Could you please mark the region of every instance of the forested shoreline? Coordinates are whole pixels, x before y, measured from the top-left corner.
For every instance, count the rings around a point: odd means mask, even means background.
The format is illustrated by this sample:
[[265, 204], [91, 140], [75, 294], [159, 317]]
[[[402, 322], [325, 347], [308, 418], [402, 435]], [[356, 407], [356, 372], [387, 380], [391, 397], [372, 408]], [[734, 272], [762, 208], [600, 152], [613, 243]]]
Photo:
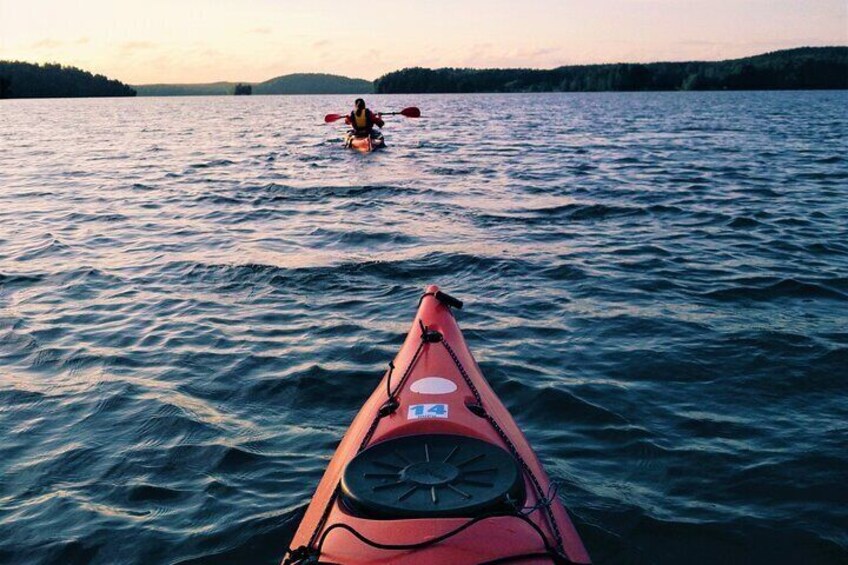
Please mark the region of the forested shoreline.
[[372, 83], [363, 80], [318, 73], [287, 74], [261, 83], [170, 84], [133, 86], [73, 67], [56, 64], [37, 64], [15, 61], [0, 61], [0, 98], [84, 97], [152, 95], [230, 95], [234, 93], [252, 94], [329, 94], [358, 93], [404, 94], [421, 93], [647, 91], [728, 90], [848, 89], [848, 46], [789, 49], [746, 58], [714, 62], [627, 63], [567, 66], [547, 70], [529, 69], [408, 68], [386, 74]]
[[688, 62], [565, 66], [549, 70], [511, 69], [409, 68], [386, 74], [375, 81], [375, 92], [388, 94], [415, 93], [530, 92], [643, 91], [704, 90], [779, 90], [802, 89], [848, 89], [848, 46], [792, 49], [740, 59], [715, 62]]
[[44, 98], [136, 96], [135, 90], [119, 81], [85, 71], [74, 67], [57, 64], [35, 64], [17, 61], [0, 61], [0, 98]]

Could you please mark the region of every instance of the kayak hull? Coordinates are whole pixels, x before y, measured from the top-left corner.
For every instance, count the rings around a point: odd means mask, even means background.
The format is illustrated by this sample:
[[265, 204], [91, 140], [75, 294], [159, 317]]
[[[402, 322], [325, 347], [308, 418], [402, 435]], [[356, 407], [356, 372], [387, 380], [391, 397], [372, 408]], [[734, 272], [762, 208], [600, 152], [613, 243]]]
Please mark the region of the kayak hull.
[[379, 133], [369, 136], [359, 137], [349, 132], [346, 136], [344, 146], [364, 153], [372, 152], [385, 147], [385, 143], [383, 135]]
[[[290, 554], [282, 563], [301, 563], [295, 558], [311, 555], [327, 562], [351, 564], [440, 563], [476, 563], [513, 557], [522, 563], [552, 563], [557, 555], [575, 563], [589, 563], [589, 557], [563, 505], [551, 494], [550, 481], [519, 427], [485, 380], [467, 346], [446, 299], [436, 286], [430, 286], [422, 299], [409, 334], [387, 374], [355, 418], [333, 456], [292, 541]], [[458, 436], [480, 440], [513, 456], [524, 480], [522, 508], [538, 507], [523, 519], [515, 512], [495, 511], [477, 515], [417, 518], [392, 518], [364, 515], [345, 502], [346, 469], [353, 459], [362, 458], [381, 443], [438, 436]], [[406, 496], [410, 502], [417, 497], [437, 508], [435, 491], [430, 502], [427, 479], [418, 479], [419, 493], [398, 495], [399, 500]], [[432, 540], [447, 535], [445, 540], [410, 550], [398, 547]], [[393, 488], [392, 484], [376, 486], [373, 490]]]

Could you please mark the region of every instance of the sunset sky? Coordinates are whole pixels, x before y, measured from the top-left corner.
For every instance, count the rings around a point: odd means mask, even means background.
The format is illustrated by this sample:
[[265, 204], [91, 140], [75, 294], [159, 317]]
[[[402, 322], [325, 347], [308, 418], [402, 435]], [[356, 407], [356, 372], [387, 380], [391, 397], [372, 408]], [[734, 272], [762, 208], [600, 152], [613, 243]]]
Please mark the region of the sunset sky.
[[567, 64], [732, 58], [796, 46], [848, 44], [848, 0], [831, 0], [457, 0], [344, 2], [339, 0], [106, 0], [0, 0], [0, 59], [68, 63], [133, 84], [160, 82], [260, 81], [291, 72], [328, 72], [369, 79], [406, 66], [533, 67], [547, 68]]

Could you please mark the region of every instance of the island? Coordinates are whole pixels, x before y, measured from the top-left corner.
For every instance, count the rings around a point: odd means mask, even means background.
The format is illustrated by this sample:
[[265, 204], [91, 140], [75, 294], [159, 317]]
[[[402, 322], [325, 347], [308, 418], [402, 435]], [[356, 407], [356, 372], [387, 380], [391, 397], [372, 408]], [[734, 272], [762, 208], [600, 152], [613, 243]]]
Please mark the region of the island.
[[252, 86], [249, 84], [237, 83], [233, 90], [233, 94], [237, 96], [242, 95], [252, 95]]

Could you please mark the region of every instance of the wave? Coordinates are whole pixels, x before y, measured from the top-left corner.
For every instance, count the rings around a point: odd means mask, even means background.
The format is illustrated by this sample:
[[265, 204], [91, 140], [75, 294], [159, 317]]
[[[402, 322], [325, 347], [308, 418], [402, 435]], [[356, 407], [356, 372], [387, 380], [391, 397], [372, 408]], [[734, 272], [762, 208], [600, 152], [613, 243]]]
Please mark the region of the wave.
[[378, 281], [384, 284], [404, 280], [454, 277], [465, 274], [506, 276], [511, 273], [522, 274], [537, 271], [539, 267], [531, 261], [515, 257], [500, 257], [452, 252], [431, 252], [420, 254], [414, 252], [396, 259], [376, 260], [342, 261], [324, 266], [304, 267], [288, 267], [259, 264], [209, 264], [180, 261], [164, 264], [161, 270], [166, 273], [175, 273], [184, 281], [197, 281], [215, 285], [244, 287], [262, 284], [277, 287], [306, 288], [318, 290], [341, 286], [372, 284]]
[[714, 300], [725, 301], [751, 300], [760, 301], [788, 298], [803, 299], [808, 298], [842, 300], [848, 300], [848, 278], [839, 277], [814, 281], [804, 281], [796, 279], [782, 279], [775, 277], [748, 277], [736, 279], [723, 288], [701, 293], [702, 297]]

